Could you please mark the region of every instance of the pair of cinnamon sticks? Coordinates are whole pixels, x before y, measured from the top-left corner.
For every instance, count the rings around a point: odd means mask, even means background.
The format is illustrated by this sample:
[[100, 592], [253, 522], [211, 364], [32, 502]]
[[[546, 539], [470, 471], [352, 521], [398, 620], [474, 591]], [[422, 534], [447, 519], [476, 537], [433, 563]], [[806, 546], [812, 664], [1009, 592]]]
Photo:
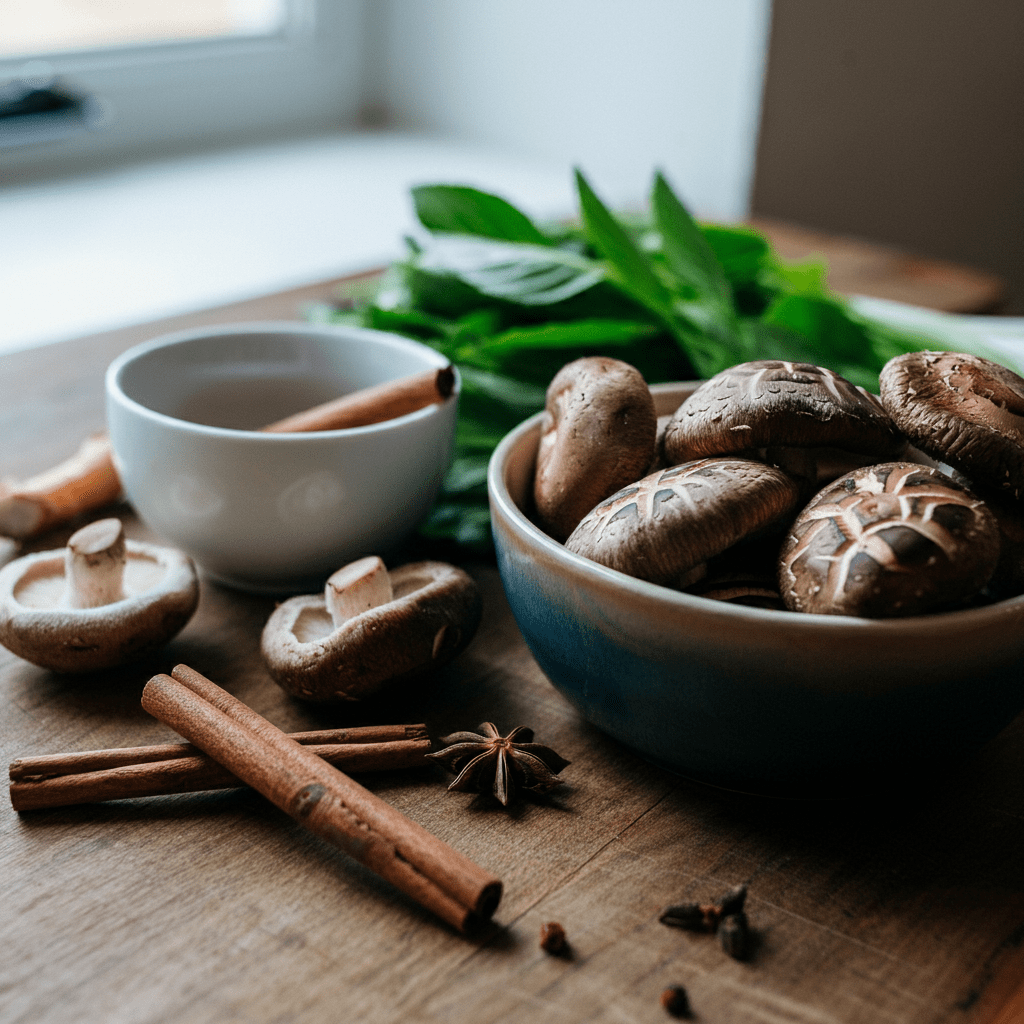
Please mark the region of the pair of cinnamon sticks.
[[[114, 466], [110, 444], [106, 436], [99, 434], [86, 439], [75, 454], [60, 464], [19, 483], [0, 483], [0, 535], [21, 540], [38, 535], [81, 514], [115, 502], [121, 494], [121, 483]], [[273, 433], [293, 433], [342, 429], [383, 422], [447, 400], [453, 393], [456, 380], [451, 365], [388, 381], [351, 393], [265, 426], [263, 431]]]
[[[343, 850], [463, 933], [491, 916], [501, 898], [502, 882], [373, 794], [334, 766], [338, 763], [365, 770], [421, 764], [431, 745], [423, 726], [368, 727], [288, 735], [220, 687], [188, 666], [178, 665], [170, 674], [151, 677], [142, 694], [142, 706], [191, 743], [20, 759], [11, 765], [11, 798], [17, 810], [90, 800], [248, 784], [313, 832]], [[325, 749], [335, 765], [320, 756]]]
[[[22, 757], [9, 765], [10, 795], [13, 808], [18, 812], [111, 800], [196, 792], [242, 786], [246, 783], [189, 742]], [[315, 755], [347, 772], [374, 772], [422, 766], [432, 746], [424, 724], [356, 727], [292, 733], [291, 738]]]

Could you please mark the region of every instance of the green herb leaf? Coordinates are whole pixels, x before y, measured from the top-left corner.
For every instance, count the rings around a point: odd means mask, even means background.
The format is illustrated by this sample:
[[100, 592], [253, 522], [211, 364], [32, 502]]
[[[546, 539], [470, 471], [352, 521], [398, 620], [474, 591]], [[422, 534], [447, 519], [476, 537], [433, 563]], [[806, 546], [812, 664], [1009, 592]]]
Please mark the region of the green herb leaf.
[[469, 235], [492, 239], [546, 245], [550, 244], [549, 240], [526, 215], [500, 197], [469, 187], [437, 184], [412, 188], [412, 197], [419, 221], [430, 231]]
[[454, 278], [484, 296], [524, 306], [552, 305], [566, 300], [588, 290], [604, 280], [605, 274], [600, 265], [586, 257], [558, 248], [447, 235], [434, 237], [415, 261], [416, 268], [422, 272]]
[[628, 345], [641, 338], [650, 338], [660, 333], [659, 327], [650, 323], [599, 318], [542, 324], [537, 326], [512, 328], [494, 336], [481, 339], [479, 346], [482, 351], [490, 354], [513, 350], [586, 347], [620, 345]]
[[656, 175], [652, 198], [652, 206], [656, 224], [661, 236], [662, 249], [668, 266], [679, 279], [693, 287], [704, 300], [713, 302], [732, 317], [732, 293], [729, 283], [717, 258], [698, 226], [684, 205], [676, 196], [661, 173]]
[[466, 366], [459, 366], [463, 382], [463, 397], [472, 396], [481, 396], [511, 409], [522, 419], [543, 407], [547, 389], [503, 375]]
[[756, 281], [763, 268], [771, 259], [771, 249], [766, 239], [754, 229], [745, 226], [702, 223], [699, 227], [700, 232], [721, 267], [723, 273], [733, 289]]
[[769, 325], [785, 327], [805, 340], [815, 354], [817, 363], [833, 369], [840, 363], [866, 365], [871, 369], [880, 370], [881, 366], [874, 366], [873, 353], [862, 325], [849, 316], [843, 304], [835, 299], [792, 294], [784, 294], [777, 297], [763, 315], [762, 322]]
[[633, 297], [661, 317], [671, 326], [674, 320], [671, 294], [659, 278], [650, 259], [637, 245], [597, 196], [581, 172], [576, 170], [576, 180], [584, 226], [589, 240], [610, 264], [616, 280]]

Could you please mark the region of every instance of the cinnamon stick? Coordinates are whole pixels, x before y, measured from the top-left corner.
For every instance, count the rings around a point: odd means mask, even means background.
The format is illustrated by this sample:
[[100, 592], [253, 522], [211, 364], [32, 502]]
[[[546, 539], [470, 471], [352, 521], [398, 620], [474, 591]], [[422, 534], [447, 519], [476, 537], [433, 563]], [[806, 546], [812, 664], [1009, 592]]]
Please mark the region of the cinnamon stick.
[[[204, 754], [147, 763], [131, 764], [101, 770], [11, 782], [10, 794], [13, 810], [22, 811], [120, 799], [203, 791], [243, 786], [242, 780]], [[306, 744], [304, 749], [330, 763], [351, 772], [368, 772], [422, 766], [432, 746], [429, 739], [360, 744]]]
[[21, 540], [40, 534], [89, 510], [102, 507], [116, 501], [121, 493], [121, 483], [113, 465], [109, 440], [105, 435], [95, 435], [86, 439], [74, 455], [52, 468], [21, 482], [0, 484], [0, 534]]
[[[10, 764], [10, 795], [13, 809], [21, 811], [111, 800], [227, 788], [245, 785], [235, 775], [190, 744], [183, 743], [20, 758]], [[373, 727], [294, 733], [292, 738], [318, 757], [345, 770], [355, 772], [393, 770], [424, 765], [432, 745], [423, 726]]]
[[333, 767], [322, 761], [220, 687], [188, 667], [179, 664], [170, 676], [158, 675], [150, 679], [142, 694], [143, 707], [200, 748], [313, 832], [336, 845], [459, 930], [467, 931], [494, 912], [501, 897], [502, 882]]
[[[11, 781], [35, 780], [189, 757], [200, 755], [201, 751], [192, 744], [181, 742], [67, 753], [36, 755], [17, 759], [8, 766]], [[334, 745], [383, 744], [395, 741], [423, 740], [427, 738], [426, 726], [422, 724], [364, 726], [297, 732], [288, 735], [302, 745]]]
[[443, 368], [424, 372], [363, 389], [277, 421], [261, 429], [266, 432], [304, 432], [347, 428], [383, 422], [444, 401], [452, 394], [454, 387], [454, 372], [451, 365]]
[[[56, 466], [22, 482], [0, 483], [0, 535], [20, 539], [36, 536], [81, 514], [110, 504], [121, 496], [121, 483], [113, 464], [109, 439], [104, 435], [96, 435], [87, 439], [75, 455]], [[454, 370], [449, 366], [397, 379], [360, 390], [265, 426], [262, 431], [278, 433], [332, 430], [382, 422], [448, 399], [454, 390]]]

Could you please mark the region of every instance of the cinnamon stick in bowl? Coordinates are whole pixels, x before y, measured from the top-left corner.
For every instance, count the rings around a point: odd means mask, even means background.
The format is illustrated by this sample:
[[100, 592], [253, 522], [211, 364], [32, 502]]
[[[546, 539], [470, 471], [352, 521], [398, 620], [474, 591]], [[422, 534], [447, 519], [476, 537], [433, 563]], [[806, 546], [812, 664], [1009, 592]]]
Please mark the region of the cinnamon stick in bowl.
[[307, 828], [349, 854], [460, 931], [466, 932], [492, 915], [502, 897], [501, 881], [330, 765], [317, 758], [246, 705], [191, 668], [179, 664], [170, 676], [160, 674], [149, 680], [142, 694], [143, 707], [242, 779]]
[[277, 433], [307, 432], [348, 428], [384, 422], [445, 400], [453, 393], [455, 382], [454, 369], [450, 365], [439, 369], [433, 369], [359, 390], [277, 421], [262, 428], [264, 432]]

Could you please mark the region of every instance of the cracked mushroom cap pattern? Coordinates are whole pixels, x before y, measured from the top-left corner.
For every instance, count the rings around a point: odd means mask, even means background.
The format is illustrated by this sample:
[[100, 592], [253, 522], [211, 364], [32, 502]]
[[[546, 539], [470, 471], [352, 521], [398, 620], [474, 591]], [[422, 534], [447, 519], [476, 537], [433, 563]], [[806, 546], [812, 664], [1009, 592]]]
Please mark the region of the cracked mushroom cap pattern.
[[828, 486], [799, 514], [780, 552], [780, 589], [789, 610], [877, 618], [915, 615], [967, 600], [987, 583], [996, 567], [1000, 548], [999, 529], [989, 508], [972, 493], [936, 469], [909, 463], [888, 463], [851, 472]]
[[564, 545], [570, 551], [627, 574], [655, 583], [675, 586], [692, 569], [743, 539], [784, 521], [796, 511], [800, 495], [797, 483], [778, 469], [752, 460], [734, 458], [699, 460], [653, 473], [598, 504], [581, 522]]
[[896, 357], [887, 363], [880, 376], [881, 399], [898, 426], [917, 447], [934, 458], [962, 470], [980, 487], [995, 487], [1019, 500], [1024, 494], [1024, 379], [1009, 369], [984, 358], [961, 353], [922, 351]]
[[757, 360], [736, 365], [707, 380], [680, 406], [666, 430], [664, 445], [667, 460], [677, 463], [699, 458], [779, 446], [832, 447], [890, 458], [898, 454], [905, 443], [878, 398], [828, 369], [811, 364], [769, 360]]

